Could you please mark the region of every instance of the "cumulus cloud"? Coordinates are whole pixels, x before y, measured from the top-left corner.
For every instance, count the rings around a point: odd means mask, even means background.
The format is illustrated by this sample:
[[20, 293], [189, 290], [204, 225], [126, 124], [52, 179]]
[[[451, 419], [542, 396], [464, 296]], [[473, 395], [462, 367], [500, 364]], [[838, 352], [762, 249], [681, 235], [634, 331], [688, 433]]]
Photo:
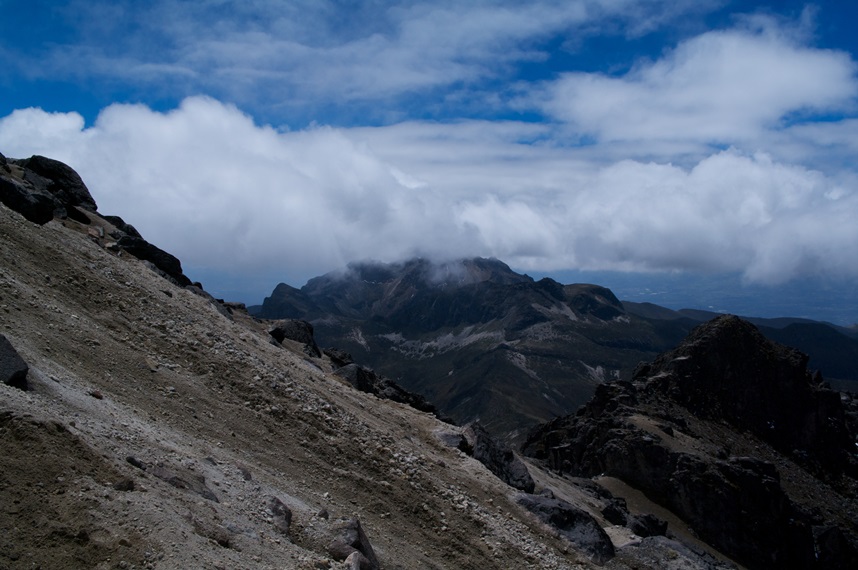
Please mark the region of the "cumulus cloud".
[[612, 76], [601, 73], [570, 72], [546, 85], [538, 104], [545, 112], [567, 123], [575, 131], [589, 134], [601, 141], [686, 141], [725, 144], [743, 143], [753, 139], [766, 129], [777, 128], [792, 114], [817, 114], [843, 110], [853, 105], [858, 89], [855, 64], [847, 53], [812, 48], [797, 41], [796, 34], [766, 18], [759, 17], [749, 21], [755, 25], [708, 32], [685, 41], [660, 60], [640, 62], [625, 75]]
[[11, 157], [41, 153], [63, 160], [79, 170], [103, 212], [122, 215], [155, 243], [179, 256], [189, 269], [237, 275], [274, 269], [293, 283], [357, 259], [397, 260], [417, 254], [441, 258], [492, 254], [518, 267], [545, 270], [568, 268], [658, 270], [685, 269], [743, 272], [750, 281], [776, 283], [813, 272], [856, 277], [858, 267], [846, 261], [858, 257], [858, 193], [831, 176], [802, 166], [780, 162], [765, 154], [728, 150], [709, 155], [689, 168], [630, 159], [604, 164], [589, 162], [587, 151], [572, 147], [541, 149], [534, 141], [542, 127], [521, 123], [411, 123], [371, 129], [314, 128], [286, 133], [257, 123], [235, 107], [206, 97], [187, 98], [178, 109], [161, 114], [143, 106], [115, 105], [104, 109], [93, 126], [86, 128], [79, 116], [50, 114], [37, 109], [21, 110], [0, 120], [0, 148]]

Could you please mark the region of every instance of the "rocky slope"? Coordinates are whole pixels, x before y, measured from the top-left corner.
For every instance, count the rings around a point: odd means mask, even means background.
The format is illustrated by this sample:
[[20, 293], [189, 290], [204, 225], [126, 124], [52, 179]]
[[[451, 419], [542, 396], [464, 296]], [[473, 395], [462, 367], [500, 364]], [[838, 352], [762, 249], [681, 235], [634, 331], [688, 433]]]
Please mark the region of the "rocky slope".
[[808, 373], [806, 355], [766, 339], [754, 326], [733, 316], [723, 316], [697, 328], [675, 349], [640, 367], [631, 380], [600, 386], [593, 400], [575, 415], [554, 420], [533, 431], [523, 449], [553, 469], [572, 475], [598, 478], [608, 486], [631, 495], [638, 492], [686, 521], [698, 536], [738, 562], [751, 568], [855, 568], [858, 564], [858, 460], [856, 456], [856, 403], [851, 396], [827, 389], [820, 376]]
[[[152, 246], [142, 258], [117, 242], [137, 233], [120, 218], [101, 216], [93, 204], [62, 198], [71, 183], [60, 175], [38, 181], [26, 161], [7, 161], [0, 155], [0, 335], [0, 478], [0, 568], [158, 568], [384, 568], [388, 569], [589, 568], [598, 563], [611, 567], [720, 568], [712, 554], [663, 536], [643, 538], [646, 526], [604, 517], [606, 506], [625, 518], [625, 511], [602, 486], [544, 471], [485, 438], [480, 428], [464, 429], [441, 422], [432, 414], [357, 389], [335, 370], [345, 365], [338, 355], [307, 354], [306, 343], [269, 334], [277, 324], [253, 319], [240, 306], [220, 303], [178, 277], [176, 265]], [[45, 203], [42, 216], [31, 220], [28, 205]]]

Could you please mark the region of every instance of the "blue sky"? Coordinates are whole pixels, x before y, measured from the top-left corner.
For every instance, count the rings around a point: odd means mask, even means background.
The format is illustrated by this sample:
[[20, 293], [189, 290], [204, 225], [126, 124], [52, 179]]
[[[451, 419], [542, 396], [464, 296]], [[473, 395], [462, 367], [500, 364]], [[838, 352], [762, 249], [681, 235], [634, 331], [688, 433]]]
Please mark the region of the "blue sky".
[[851, 2], [779, 2], [616, 0], [497, 2], [153, 1], [0, 1], [0, 152], [15, 158], [40, 153], [67, 162], [82, 174], [103, 213], [122, 215], [153, 242], [181, 257], [188, 273], [217, 295], [256, 303], [281, 280], [299, 286], [310, 277], [363, 258], [393, 261], [416, 255], [432, 257], [494, 256], [531, 275], [592, 276], [627, 284], [629, 276], [646, 275], [647, 288], [661, 275], [665, 284], [728, 276], [732, 285], [773, 298], [803, 282], [827, 298], [795, 303], [793, 315], [820, 315], [814, 307], [852, 306], [836, 321], [857, 322], [858, 220], [858, 46], [852, 30], [858, 11]]

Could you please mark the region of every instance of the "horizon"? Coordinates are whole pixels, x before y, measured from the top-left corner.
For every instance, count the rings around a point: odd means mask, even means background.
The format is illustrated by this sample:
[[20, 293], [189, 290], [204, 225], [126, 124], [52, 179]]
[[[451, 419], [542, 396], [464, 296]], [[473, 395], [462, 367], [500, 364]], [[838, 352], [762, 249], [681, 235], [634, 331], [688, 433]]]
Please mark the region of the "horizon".
[[279, 281], [300, 287], [307, 279], [364, 259], [496, 257], [520, 272], [567, 281], [593, 275], [624, 300], [653, 299], [662, 306], [733, 312], [743, 308], [792, 313], [744, 316], [804, 316], [847, 326], [858, 322], [858, 165], [858, 40], [851, 29], [858, 7], [840, 2], [585, 0], [570, 2], [388, 2], [345, 6], [338, 2], [217, 2], [69, 0], [49, 3], [6, 0], [0, 30], [0, 152], [14, 159], [40, 154], [63, 161], [80, 173], [103, 213], [123, 216], [151, 242], [181, 258], [187, 274], [217, 296], [244, 302], [267, 295]]

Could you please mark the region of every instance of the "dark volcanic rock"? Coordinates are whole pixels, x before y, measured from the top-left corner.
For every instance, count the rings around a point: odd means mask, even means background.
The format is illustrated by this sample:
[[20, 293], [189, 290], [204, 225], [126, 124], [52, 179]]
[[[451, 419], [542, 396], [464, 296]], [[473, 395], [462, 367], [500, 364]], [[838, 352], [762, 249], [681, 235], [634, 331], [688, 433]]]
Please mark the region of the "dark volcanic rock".
[[353, 387], [358, 390], [374, 394], [379, 397], [408, 405], [418, 410], [436, 415], [438, 411], [421, 396], [407, 391], [391, 380], [376, 374], [373, 370], [351, 363], [336, 369], [333, 373], [344, 379]]
[[337, 561], [344, 561], [357, 551], [369, 562], [371, 570], [378, 570], [379, 563], [372, 547], [360, 523], [359, 519], [355, 518], [341, 519], [332, 524], [331, 530], [335, 537], [328, 547], [329, 554]]
[[639, 370], [636, 380], [654, 379], [649, 383], [651, 388], [683, 406], [702, 419], [725, 420], [740, 430], [750, 431], [784, 453], [792, 453], [796, 450], [813, 458], [827, 468], [843, 469], [851, 456], [853, 443], [846, 426], [839, 394], [820, 385], [820, 381], [807, 370], [808, 357], [797, 350], [769, 341], [751, 324], [736, 317], [724, 316], [694, 330], [678, 348], [659, 356], [648, 369]]
[[27, 382], [27, 375], [29, 368], [27, 364], [4, 335], [0, 334], [0, 382], [26, 391], [28, 387]]
[[117, 243], [118, 247], [126, 251], [139, 259], [151, 262], [179, 285], [184, 287], [192, 284], [189, 278], [184, 275], [182, 271], [181, 262], [174, 256], [155, 246], [142, 238], [136, 237], [129, 235], [125, 235], [120, 238]]
[[291, 525], [292, 517], [292, 511], [277, 498], [272, 496], [268, 498], [267, 506], [272, 515], [273, 523], [278, 532], [284, 536], [288, 536]]
[[521, 494], [516, 497], [517, 502], [535, 514], [544, 522], [557, 529], [560, 534], [579, 549], [586, 553], [596, 564], [603, 564], [613, 557], [615, 552], [612, 542], [606, 533], [592, 516], [585, 511], [563, 500], [549, 497], [527, 494]]
[[19, 162], [22, 166], [50, 181], [47, 190], [56, 197], [61, 204], [66, 207], [79, 207], [91, 211], [97, 211], [97, 206], [88, 189], [77, 172], [62, 162], [39, 155], [35, 155], [30, 158]]
[[515, 488], [529, 493], [533, 492], [535, 484], [523, 462], [514, 454], [512, 450], [494, 440], [484, 428], [479, 423], [471, 423], [462, 431], [467, 446], [464, 451], [479, 461], [500, 479]]
[[[123, 233], [133, 237], [142, 238], [142, 235], [138, 232], [134, 226], [125, 222], [124, 219], [119, 216], [111, 215], [107, 215], [102, 217]], [[118, 235], [117, 239], [122, 235]]]
[[346, 365], [354, 363], [354, 360], [351, 354], [342, 350], [334, 348], [326, 348], [321, 351], [331, 359], [332, 364], [337, 367], [342, 367]]
[[22, 182], [14, 178], [0, 175], [0, 202], [24, 216], [29, 221], [42, 225], [53, 219], [55, 204], [54, 200], [46, 195], [34, 192]]
[[286, 319], [277, 323], [273, 328], [269, 330], [269, 334], [280, 344], [286, 339], [304, 344], [304, 352], [310, 356], [318, 358], [322, 354], [317, 345], [314, 338], [314, 330], [312, 325], [308, 322], [295, 319]]
[[[702, 539], [750, 568], [807, 568], [856, 567], [858, 535], [852, 526], [844, 527], [829, 515], [820, 515], [835, 500], [847, 505], [856, 485], [850, 477], [853, 450], [839, 395], [827, 389], [805, 369], [806, 356], [766, 340], [751, 324], [726, 315], [698, 328], [676, 348], [637, 370], [633, 382], [618, 382], [599, 386], [593, 399], [575, 415], [550, 421], [532, 432], [523, 448], [526, 454], [545, 461], [552, 468], [578, 476], [590, 477], [603, 474], [621, 479], [684, 518]], [[772, 461], [791, 469], [800, 469], [793, 461], [820, 477], [817, 489], [801, 489], [801, 500], [791, 498], [781, 483], [780, 469]], [[731, 447], [760, 450], [763, 457], [730, 454]], [[644, 532], [662, 531], [660, 522], [641, 520]], [[836, 529], [830, 545], [822, 538], [819, 525]], [[839, 498], [825, 481], [838, 481], [846, 495]], [[808, 509], [808, 495], [828, 496]]]
[[204, 476], [182, 470], [171, 469], [161, 464], [153, 466], [146, 467], [146, 472], [158, 478], [179, 489], [187, 490], [213, 502], [218, 503], [219, 501], [217, 497], [206, 484]]

